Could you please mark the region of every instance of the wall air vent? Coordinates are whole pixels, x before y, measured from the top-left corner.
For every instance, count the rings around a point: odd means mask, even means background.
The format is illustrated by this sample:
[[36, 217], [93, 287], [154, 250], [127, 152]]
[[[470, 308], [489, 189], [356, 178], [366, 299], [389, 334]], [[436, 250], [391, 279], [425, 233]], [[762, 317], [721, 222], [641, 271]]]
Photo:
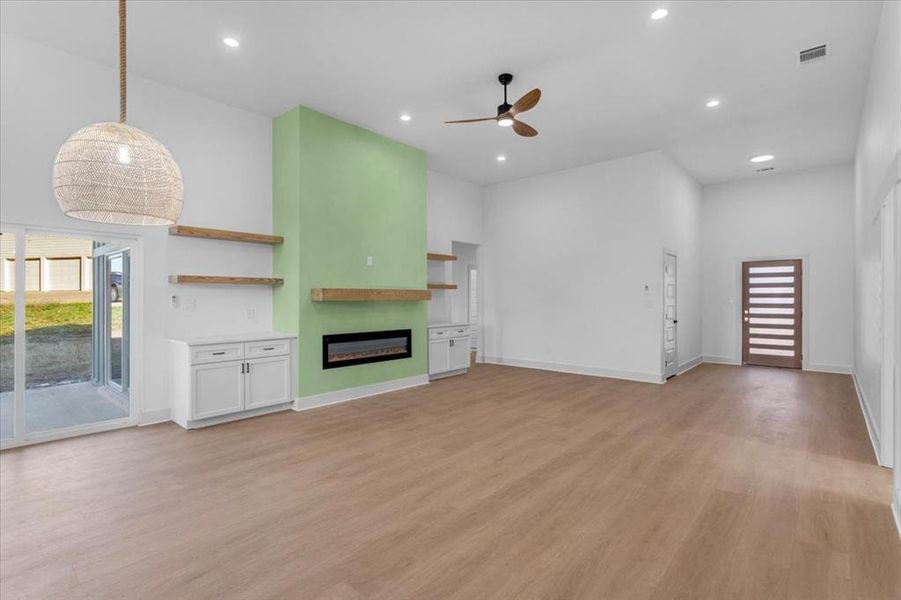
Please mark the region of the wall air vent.
[[825, 59], [828, 55], [827, 47], [826, 43], [821, 45], [806, 49], [799, 52], [798, 63], [800, 65], [804, 65], [816, 61]]
[[760, 174], [772, 171], [776, 168], [775, 167], [769, 166], [770, 167], [765, 167], [757, 169], [756, 168], [756, 173]]

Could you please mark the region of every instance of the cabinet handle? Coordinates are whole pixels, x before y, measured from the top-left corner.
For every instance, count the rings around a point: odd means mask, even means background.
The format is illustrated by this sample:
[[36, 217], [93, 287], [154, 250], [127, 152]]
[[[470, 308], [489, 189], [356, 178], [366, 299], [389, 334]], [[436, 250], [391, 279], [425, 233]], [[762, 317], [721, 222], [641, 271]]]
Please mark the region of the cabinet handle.
[[274, 347], [264, 347], [263, 350], [266, 351], [271, 351], [275, 349]]
[[246, 367], [246, 373], [250, 373], [250, 363], [245, 363]]
[[456, 341], [452, 339], [451, 341], [450, 339], [450, 347], [453, 347], [454, 345], [454, 341]]
[[212, 355], [215, 356], [224, 355], [225, 353], [225, 351], [220, 351], [218, 352], [213, 352]]
[[245, 363], [242, 363], [241, 366], [241, 373], [244, 374], [245, 372]]

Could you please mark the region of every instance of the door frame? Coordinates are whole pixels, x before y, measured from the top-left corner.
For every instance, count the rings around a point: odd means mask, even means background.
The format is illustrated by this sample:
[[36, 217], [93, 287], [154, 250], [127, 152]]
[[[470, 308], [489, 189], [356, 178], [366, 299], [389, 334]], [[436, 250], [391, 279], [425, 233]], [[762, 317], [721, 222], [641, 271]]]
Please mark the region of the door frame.
[[483, 346], [482, 333], [483, 329], [482, 324], [483, 317], [482, 310], [482, 275], [481, 270], [477, 264], [468, 263], [466, 273], [467, 289], [466, 293], [467, 319], [472, 329], [470, 305], [471, 307], [471, 274], [472, 270], [476, 270], [476, 343], [477, 347], [476, 352], [476, 362], [482, 362], [483, 350]]
[[676, 342], [675, 356], [676, 358], [676, 370], [673, 376], [679, 375], [681, 368], [679, 361], [679, 347], [678, 314], [679, 307], [678, 300], [679, 287], [678, 276], [679, 271], [678, 262], [678, 253], [674, 250], [667, 247], [663, 247], [661, 255], [661, 269], [660, 273], [661, 291], [661, 305], [659, 311], [659, 323], [658, 330], [661, 334], [660, 345], [660, 375], [663, 382], [667, 381], [666, 371], [665, 348], [665, 336], [664, 332], [665, 318], [665, 311], [664, 307], [666, 290], [665, 287], [665, 265], [666, 255], [672, 255], [676, 260], [676, 292], [675, 296], [676, 314], [675, 318]]
[[734, 324], [731, 330], [736, 333], [733, 343], [735, 364], [742, 365], [743, 347], [743, 316], [742, 312], [743, 286], [743, 263], [755, 261], [770, 261], [801, 260], [802, 294], [802, 326], [801, 330], [802, 342], [802, 353], [801, 370], [807, 370], [809, 365], [809, 324], [810, 320], [808, 311], [811, 282], [811, 259], [809, 254], [798, 253], [798, 254], [763, 255], [739, 257], [735, 260], [734, 271], [734, 298], [731, 313], [734, 319]]
[[[880, 230], [880, 247], [882, 290], [882, 346], [880, 370], [880, 398], [881, 404], [879, 429], [880, 435], [880, 446], [878, 455], [881, 459], [880, 463], [887, 468], [893, 468], [898, 463], [895, 439], [901, 433], [895, 428], [896, 417], [895, 413], [899, 410], [896, 401], [899, 374], [896, 370], [898, 341], [896, 337], [897, 328], [899, 279], [897, 275], [899, 236], [897, 229], [899, 222], [899, 207], [894, 189], [891, 189], [878, 211], [878, 226]], [[893, 473], [893, 495], [896, 482]]]
[[143, 366], [140, 361], [129, 361], [129, 379], [131, 386], [129, 397], [129, 416], [95, 423], [62, 428], [26, 435], [24, 426], [25, 388], [25, 286], [18, 283], [24, 281], [26, 239], [28, 235], [38, 235], [92, 239], [102, 239], [120, 244], [130, 249], [130, 258], [132, 303], [130, 307], [129, 326], [131, 337], [129, 341], [129, 356], [135, 356], [134, 349], [142, 347], [143, 339], [143, 280], [144, 266], [143, 239], [139, 236], [130, 236], [101, 229], [81, 228], [47, 227], [1, 221], [0, 228], [3, 232], [15, 234], [16, 252], [15, 271], [16, 275], [15, 306], [14, 363], [14, 402], [15, 422], [14, 437], [0, 442], [0, 450], [138, 425], [143, 387]]

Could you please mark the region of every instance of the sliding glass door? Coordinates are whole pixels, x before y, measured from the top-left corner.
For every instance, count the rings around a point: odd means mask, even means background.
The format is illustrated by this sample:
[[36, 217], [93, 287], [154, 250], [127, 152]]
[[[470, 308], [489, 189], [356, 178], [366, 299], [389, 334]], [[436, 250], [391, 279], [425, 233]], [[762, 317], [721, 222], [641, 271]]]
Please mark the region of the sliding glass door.
[[99, 427], [130, 420], [129, 382], [129, 248], [84, 237], [31, 231], [20, 228], [1, 237], [0, 348], [2, 363], [0, 370], [0, 438], [4, 446], [15, 445], [29, 440], [91, 432]]

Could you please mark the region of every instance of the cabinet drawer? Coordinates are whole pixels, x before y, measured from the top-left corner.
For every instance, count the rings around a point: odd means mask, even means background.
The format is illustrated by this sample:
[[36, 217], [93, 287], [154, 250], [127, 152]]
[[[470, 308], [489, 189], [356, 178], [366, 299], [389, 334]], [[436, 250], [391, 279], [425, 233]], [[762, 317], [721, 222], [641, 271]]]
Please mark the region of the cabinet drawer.
[[290, 352], [290, 340], [270, 340], [264, 341], [244, 343], [244, 357], [248, 359], [289, 354]]
[[234, 344], [224, 344], [197, 346], [191, 348], [191, 360], [192, 364], [200, 364], [233, 360], [237, 360], [243, 358], [243, 345], [239, 343]]
[[447, 339], [457, 337], [465, 337], [469, 335], [469, 326], [459, 326], [457, 327], [442, 327], [429, 329], [429, 339]]

